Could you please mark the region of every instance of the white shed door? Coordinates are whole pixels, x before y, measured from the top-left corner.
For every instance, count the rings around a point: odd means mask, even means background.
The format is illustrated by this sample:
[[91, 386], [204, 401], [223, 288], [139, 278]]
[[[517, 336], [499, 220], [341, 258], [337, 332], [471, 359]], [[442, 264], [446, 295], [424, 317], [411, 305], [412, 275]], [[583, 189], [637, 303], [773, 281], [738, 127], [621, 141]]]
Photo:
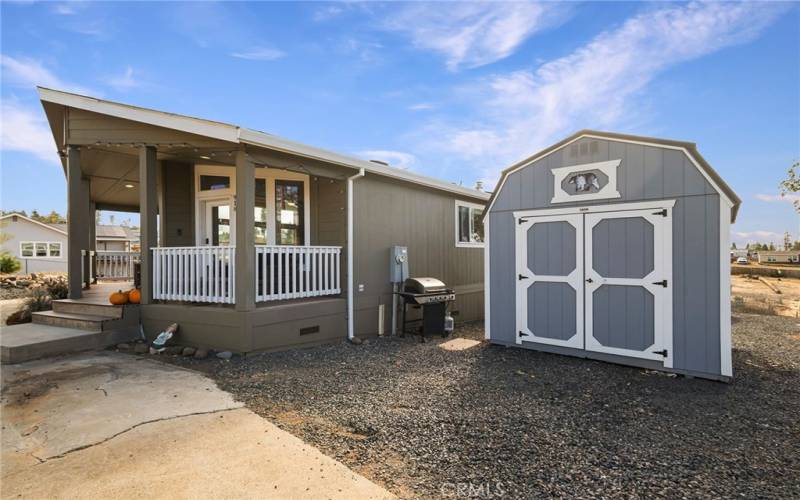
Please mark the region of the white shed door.
[[585, 214], [585, 256], [586, 266], [585, 293], [586, 297], [585, 350], [662, 361], [671, 360], [671, 354], [665, 345], [665, 330], [671, 326], [671, 246], [666, 245], [671, 229], [671, 219], [664, 212], [651, 210]]
[[527, 215], [516, 218], [516, 343], [530, 342], [582, 349], [590, 351], [661, 361], [668, 367], [672, 366], [671, 338], [672, 310], [671, 235], [671, 213], [667, 208], [545, 216]]
[[579, 214], [522, 218], [517, 221], [516, 234], [516, 259], [517, 281], [516, 299], [517, 323], [517, 344], [526, 341], [575, 348], [583, 348], [583, 316], [584, 306], [583, 277], [584, 273], [583, 216]]

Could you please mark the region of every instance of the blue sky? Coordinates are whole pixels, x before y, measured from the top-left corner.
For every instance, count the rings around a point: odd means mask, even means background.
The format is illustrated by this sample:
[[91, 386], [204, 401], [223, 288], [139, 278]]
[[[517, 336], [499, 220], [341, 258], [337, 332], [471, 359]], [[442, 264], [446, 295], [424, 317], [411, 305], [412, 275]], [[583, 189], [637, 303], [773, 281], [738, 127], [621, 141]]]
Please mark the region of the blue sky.
[[643, 3], [176, 3], [4, 2], [2, 8], [2, 152], [2, 208], [65, 212], [65, 183], [34, 87], [38, 84], [149, 107], [239, 124], [344, 153], [389, 161], [393, 165], [472, 186], [478, 179], [493, 187], [500, 170], [583, 127], [693, 141], [744, 201], [740, 216], [732, 230], [734, 241], [780, 241], [785, 230], [800, 238], [800, 220], [788, 200], [778, 197], [778, 185], [792, 161], [800, 158], [800, 9], [797, 4]]

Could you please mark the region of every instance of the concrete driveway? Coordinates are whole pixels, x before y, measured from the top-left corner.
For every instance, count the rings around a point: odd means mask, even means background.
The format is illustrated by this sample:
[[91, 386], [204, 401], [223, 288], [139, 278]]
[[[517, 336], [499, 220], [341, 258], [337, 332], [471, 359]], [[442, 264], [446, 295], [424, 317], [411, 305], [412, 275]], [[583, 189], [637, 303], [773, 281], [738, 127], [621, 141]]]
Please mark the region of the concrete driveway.
[[390, 493], [248, 410], [203, 375], [139, 357], [103, 351], [2, 367], [2, 452], [0, 497], [7, 498], [119, 498], [392, 498]]

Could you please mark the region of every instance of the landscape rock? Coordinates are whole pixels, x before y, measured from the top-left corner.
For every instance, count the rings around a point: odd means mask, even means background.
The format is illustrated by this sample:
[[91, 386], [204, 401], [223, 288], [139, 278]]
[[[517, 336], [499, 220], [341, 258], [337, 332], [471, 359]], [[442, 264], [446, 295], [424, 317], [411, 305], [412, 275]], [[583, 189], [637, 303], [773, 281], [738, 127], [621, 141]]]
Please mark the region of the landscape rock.
[[232, 352], [228, 351], [224, 351], [216, 354], [216, 357], [220, 359], [227, 360], [231, 359], [233, 355]]
[[117, 344], [116, 348], [119, 350], [128, 350], [131, 348], [130, 344], [126, 343], [119, 343], [121, 344]]
[[144, 354], [148, 352], [149, 348], [148, 344], [144, 343], [139, 343], [134, 346], [134, 352], [138, 354]]
[[208, 350], [204, 349], [197, 349], [194, 354], [193, 357], [196, 359], [205, 359], [207, 358], [209, 354]]
[[363, 341], [361, 339], [357, 337], [354, 337], [350, 339], [350, 342], [355, 345], [361, 345]]
[[182, 351], [182, 355], [188, 357], [188, 356], [192, 356], [196, 353], [196, 349], [193, 347], [184, 347]]
[[179, 355], [181, 354], [183, 350], [183, 346], [169, 346], [164, 350], [165, 354], [172, 355]]

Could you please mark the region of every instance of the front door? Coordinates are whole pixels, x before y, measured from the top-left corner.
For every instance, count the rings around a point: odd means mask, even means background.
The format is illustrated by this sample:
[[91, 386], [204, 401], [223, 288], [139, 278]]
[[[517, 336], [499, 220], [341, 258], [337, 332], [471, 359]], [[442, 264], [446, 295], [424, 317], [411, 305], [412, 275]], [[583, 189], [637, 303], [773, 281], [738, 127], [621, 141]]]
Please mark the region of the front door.
[[663, 361], [668, 368], [672, 365], [671, 340], [671, 219], [667, 208], [537, 216], [534, 212], [516, 217], [516, 279], [517, 343], [530, 342], [581, 349], [589, 351]]
[[203, 244], [211, 246], [227, 246], [233, 244], [234, 231], [233, 220], [232, 204], [230, 199], [226, 198], [224, 199], [208, 200], [204, 202], [204, 237]]

